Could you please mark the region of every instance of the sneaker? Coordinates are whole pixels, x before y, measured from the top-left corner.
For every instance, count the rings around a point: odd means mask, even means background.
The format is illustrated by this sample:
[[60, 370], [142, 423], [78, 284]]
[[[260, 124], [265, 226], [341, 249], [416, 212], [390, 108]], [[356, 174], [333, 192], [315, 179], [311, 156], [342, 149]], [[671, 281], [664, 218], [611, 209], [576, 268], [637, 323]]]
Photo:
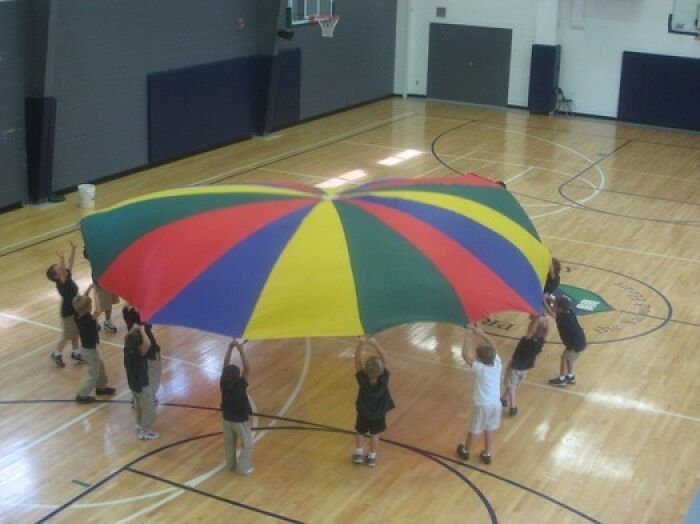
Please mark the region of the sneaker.
[[151, 431], [145, 431], [141, 430], [139, 434], [139, 440], [154, 440], [158, 439], [160, 435], [158, 433]]
[[359, 453], [354, 453], [352, 456], [352, 463], [355, 464], [362, 464], [365, 462], [365, 458], [363, 454]]
[[105, 330], [106, 331], [110, 333], [116, 333], [117, 329], [115, 325], [109, 320], [104, 320], [102, 325]]
[[514, 417], [518, 414], [518, 408], [514, 406], [515, 407], [510, 408], [509, 411], [509, 416]]
[[575, 375], [567, 375], [566, 377], [565, 375], [565, 380], [566, 384], [571, 385], [572, 385], [576, 384], [576, 380]]
[[480, 455], [481, 460], [484, 464], [489, 465], [492, 463], [492, 457], [490, 454], [486, 454], [485, 451], [482, 451]]
[[375, 457], [371, 457], [367, 456], [366, 463], [367, 466], [371, 468], [375, 468], [377, 464], [376, 463], [376, 455]]
[[79, 352], [72, 352], [71, 354], [71, 358], [79, 363], [84, 363], [84, 359], [81, 353]]
[[562, 387], [566, 386], [567, 382], [566, 379], [561, 379], [560, 377], [556, 377], [556, 378], [549, 380], [549, 384], [553, 386]]
[[56, 354], [52, 353], [51, 356], [52, 361], [53, 361], [56, 366], [56, 367], [61, 368], [65, 367], [65, 363], [63, 362], [62, 355], [60, 354]]
[[503, 408], [507, 407], [507, 400], [505, 398], [501, 398], [500, 401]]
[[463, 444], [461, 444], [457, 446], [457, 450], [456, 450], [459, 457], [463, 460], [469, 460], [470, 455], [468, 450], [467, 450]]
[[76, 395], [75, 401], [80, 404], [87, 404], [92, 403], [96, 401], [96, 398], [91, 396], [82, 396], [78, 395], [77, 397]]
[[96, 388], [96, 394], [101, 396], [112, 395], [116, 392], [115, 388], [109, 387], [106, 387], [102, 388]]
[[251, 467], [245, 470], [239, 470], [239, 473], [244, 476], [247, 476], [253, 473], [254, 472], [254, 468]]

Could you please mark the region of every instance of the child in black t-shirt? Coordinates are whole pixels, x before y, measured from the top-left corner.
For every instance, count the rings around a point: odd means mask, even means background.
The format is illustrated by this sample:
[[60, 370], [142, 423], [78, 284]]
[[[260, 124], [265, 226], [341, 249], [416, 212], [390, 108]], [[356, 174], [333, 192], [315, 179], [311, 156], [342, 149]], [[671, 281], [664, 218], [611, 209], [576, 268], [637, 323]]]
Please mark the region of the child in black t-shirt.
[[[376, 467], [376, 456], [380, 434], [386, 430], [385, 414], [395, 407], [388, 386], [390, 373], [386, 368], [386, 360], [379, 346], [369, 337], [361, 337], [357, 345], [355, 353], [355, 360], [356, 378], [359, 388], [356, 404], [357, 414], [355, 429], [356, 429], [356, 448], [352, 457], [352, 463], [357, 464], [366, 463], [368, 467]], [[376, 351], [377, 356], [368, 357], [363, 366], [362, 355], [365, 345], [369, 345]], [[364, 445], [368, 437], [370, 442], [369, 453], [365, 458], [364, 451]]]
[[157, 394], [160, 384], [162, 371], [161, 360], [161, 349], [156, 340], [152, 330], [152, 324], [142, 321], [138, 309], [132, 305], [126, 304], [122, 311], [123, 317], [128, 331], [135, 325], [143, 326], [144, 332], [150, 343], [150, 348], [146, 356], [148, 368], [148, 378], [154, 404], [158, 404]]
[[545, 309], [549, 315], [555, 317], [557, 327], [561, 340], [565, 347], [561, 356], [560, 371], [560, 375], [549, 381], [550, 385], [561, 387], [575, 384], [576, 380], [573, 368], [575, 362], [586, 347], [587, 343], [585, 333], [580, 325], [574, 312], [571, 308], [569, 299], [565, 296], [561, 296], [552, 301], [545, 301]]
[[86, 376], [75, 400], [81, 404], [93, 403], [96, 399], [91, 394], [93, 390], [99, 395], [111, 395], [115, 393], [115, 389], [107, 386], [107, 377], [104, 366], [97, 349], [99, 342], [98, 326], [92, 314], [92, 301], [89, 294], [94, 286], [90, 285], [84, 295], [77, 296], [73, 300], [73, 306], [76, 312], [75, 321], [78, 328], [81, 345], [81, 353], [87, 366]]
[[83, 362], [79, 349], [79, 336], [76, 323], [74, 319], [75, 311], [72, 305], [72, 300], [78, 295], [78, 287], [72, 278], [72, 269], [74, 264], [76, 245], [71, 240], [70, 245], [70, 253], [67, 263], [63, 252], [57, 252], [59, 263], [50, 265], [46, 272], [47, 278], [54, 283], [61, 298], [60, 314], [62, 327], [62, 335], [50, 357], [58, 368], [65, 367], [62, 354], [67, 342], [70, 341], [72, 345], [71, 357], [76, 361]]
[[[252, 451], [253, 441], [249, 421], [252, 411], [247, 393], [249, 371], [250, 367], [245, 354], [244, 348], [245, 340], [240, 341], [235, 338], [229, 345], [226, 355], [220, 381], [223, 436], [226, 458], [226, 464], [229, 469], [237, 469], [241, 475], [250, 475], [255, 470], [252, 466]], [[234, 347], [238, 349], [241, 359], [243, 371], [237, 366], [230, 363], [232, 352]], [[239, 457], [236, 458], [237, 440], [240, 436], [242, 443]]]
[[528, 370], [534, 367], [536, 358], [543, 348], [548, 329], [548, 323], [546, 317], [534, 315], [530, 317], [530, 322], [526, 335], [520, 339], [506, 370], [504, 377], [504, 394], [501, 400], [503, 407], [508, 407], [510, 416], [514, 416], [518, 414], [518, 409], [515, 404], [515, 393], [517, 388], [525, 379]]
[[151, 430], [155, 418], [152, 388], [149, 382], [148, 364], [146, 356], [150, 348], [150, 341], [141, 325], [133, 325], [125, 337], [124, 342], [124, 364], [128, 385], [132, 393], [136, 427], [140, 440], [154, 440], [159, 438], [159, 434]]

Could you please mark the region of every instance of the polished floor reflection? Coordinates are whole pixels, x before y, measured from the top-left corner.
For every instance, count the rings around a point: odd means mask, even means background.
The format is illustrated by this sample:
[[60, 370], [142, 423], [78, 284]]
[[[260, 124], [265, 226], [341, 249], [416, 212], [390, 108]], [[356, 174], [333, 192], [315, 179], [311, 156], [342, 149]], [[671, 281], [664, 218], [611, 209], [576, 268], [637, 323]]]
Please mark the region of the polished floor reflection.
[[[222, 470], [218, 380], [227, 341], [219, 336], [159, 325], [154, 329], [164, 351], [164, 372], [155, 428], [162, 438], [148, 443], [136, 439], [120, 350], [125, 327], [117, 314], [118, 334], [103, 333], [102, 356], [117, 394], [112, 402], [79, 407], [72, 401], [83, 374], [81, 364], [57, 369], [48, 357], [59, 333], [56, 291], [43, 275], [55, 252], [80, 239], [76, 223], [82, 214], [75, 193], [64, 203], [41, 208], [27, 208], [0, 215], [0, 418], [0, 522], [33, 522], [51, 514], [56, 522], [194, 522], [263, 522], [273, 518], [307, 522], [681, 522], [695, 492], [700, 464], [700, 356], [696, 350], [700, 324], [700, 135], [590, 119], [535, 116], [516, 110], [506, 111], [394, 98], [280, 131], [276, 140], [251, 140], [98, 185], [98, 208], [151, 191], [196, 184], [286, 180], [332, 189], [384, 178], [446, 176], [469, 171], [506, 182], [533, 220], [543, 240], [563, 262], [562, 283], [579, 293], [590, 311], [579, 316], [591, 343], [576, 365], [577, 385], [556, 389], [546, 383], [557, 374], [561, 349], [555, 330], [517, 396], [519, 415], [503, 417], [490, 466], [458, 461], [453, 449], [463, 439], [470, 415], [472, 378], [459, 355], [463, 333], [458, 327], [423, 323], [393, 328], [377, 336], [388, 357], [396, 409], [390, 415], [376, 470], [352, 465], [354, 412], [353, 340], [341, 338], [250, 342], [251, 396], [255, 412], [255, 474], [245, 478]], [[497, 338], [501, 358], [507, 362], [528, 321], [524, 315], [503, 313], [485, 321], [486, 330]], [[79, 257], [74, 274], [82, 290], [90, 283], [89, 267]]]

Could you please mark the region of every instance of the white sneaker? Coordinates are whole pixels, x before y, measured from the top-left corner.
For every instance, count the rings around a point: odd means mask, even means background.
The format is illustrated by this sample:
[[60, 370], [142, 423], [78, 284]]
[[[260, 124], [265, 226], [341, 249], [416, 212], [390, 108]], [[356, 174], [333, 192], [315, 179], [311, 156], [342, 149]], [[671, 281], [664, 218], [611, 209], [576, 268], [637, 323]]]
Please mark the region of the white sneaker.
[[115, 325], [109, 320], [104, 320], [103, 323], [103, 328], [108, 332], [112, 333], [116, 333], [117, 329]]
[[158, 433], [151, 431], [145, 431], [141, 430], [139, 434], [139, 439], [142, 440], [153, 440], [158, 439], [160, 435]]

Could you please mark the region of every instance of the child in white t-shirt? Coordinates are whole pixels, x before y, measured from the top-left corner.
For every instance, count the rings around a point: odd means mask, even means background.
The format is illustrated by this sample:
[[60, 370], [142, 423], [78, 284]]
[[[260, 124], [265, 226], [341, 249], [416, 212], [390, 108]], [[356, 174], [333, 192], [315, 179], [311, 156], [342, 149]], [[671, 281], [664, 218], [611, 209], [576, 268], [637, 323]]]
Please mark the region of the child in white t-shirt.
[[[457, 455], [464, 460], [468, 460], [470, 449], [474, 440], [484, 432], [484, 449], [480, 455], [482, 462], [490, 465], [492, 461], [491, 449], [493, 432], [499, 428], [501, 415], [500, 388], [501, 362], [496, 350], [494, 341], [477, 326], [467, 325], [462, 354], [465, 361], [471, 368], [475, 375], [473, 396], [474, 408], [470, 426], [465, 443], [457, 446]], [[474, 332], [483, 340], [477, 344], [474, 338]]]

